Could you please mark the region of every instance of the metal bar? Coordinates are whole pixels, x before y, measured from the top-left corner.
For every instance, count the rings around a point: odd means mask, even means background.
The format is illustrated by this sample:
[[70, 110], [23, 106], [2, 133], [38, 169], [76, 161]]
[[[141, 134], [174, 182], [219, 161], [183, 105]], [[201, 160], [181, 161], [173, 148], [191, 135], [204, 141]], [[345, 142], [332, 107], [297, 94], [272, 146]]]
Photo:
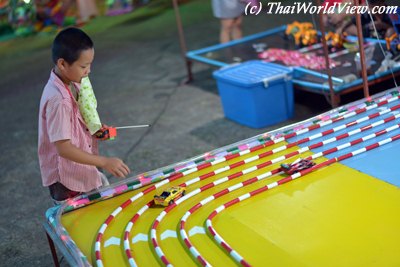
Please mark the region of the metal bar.
[[[372, 38], [364, 38], [365, 41], [369, 43], [371, 43], [378, 44], [376, 43], [386, 44], [386, 41], [384, 40], [379, 40]], [[356, 36], [347, 36], [346, 39], [350, 40], [348, 41], [354, 42], [358, 40], [358, 37]]]
[[196, 50], [190, 51], [189, 53], [197, 55], [217, 50], [222, 49], [246, 42], [264, 37], [285, 31], [287, 25], [283, 25], [263, 32], [247, 36], [237, 40], [233, 40], [226, 43], [213, 45], [205, 48], [203, 48]]
[[192, 63], [186, 56], [187, 49], [185, 37], [181, 19], [179, 8], [178, 0], [172, 0], [175, 13], [176, 22], [177, 26], [181, 51], [182, 58], [184, 59], [186, 66], [187, 74], [187, 78], [188, 79], [183, 82], [184, 84], [192, 81], [193, 77], [191, 67], [192, 67]]
[[126, 126], [114, 127], [117, 129], [123, 129], [138, 128], [144, 128], [152, 126], [149, 124], [145, 124], [147, 125], [136, 125]]
[[[323, 73], [318, 72], [308, 69], [307, 69], [303, 67], [294, 67], [295, 71], [311, 75], [316, 77], [321, 78], [328, 80], [329, 78], [329, 73], [328, 75]], [[337, 77], [330, 75], [332, 76], [330, 76], [332, 80], [338, 83], [342, 83], [344, 82], [343, 79], [341, 79]]]
[[229, 65], [229, 64], [224, 62], [215, 60], [193, 54], [190, 52], [188, 52], [187, 55], [187, 57], [193, 60], [204, 63], [210, 65], [219, 67], [223, 67]]

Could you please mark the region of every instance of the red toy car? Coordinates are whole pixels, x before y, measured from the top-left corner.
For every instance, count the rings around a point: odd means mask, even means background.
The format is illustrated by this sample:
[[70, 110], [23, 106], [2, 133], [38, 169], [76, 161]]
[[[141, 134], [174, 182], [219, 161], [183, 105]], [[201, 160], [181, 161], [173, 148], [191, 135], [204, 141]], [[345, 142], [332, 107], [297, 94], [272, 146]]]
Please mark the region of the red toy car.
[[316, 164], [310, 160], [306, 159], [302, 159], [300, 158], [290, 164], [281, 164], [281, 171], [285, 172], [286, 174], [291, 175], [302, 170], [310, 168]]

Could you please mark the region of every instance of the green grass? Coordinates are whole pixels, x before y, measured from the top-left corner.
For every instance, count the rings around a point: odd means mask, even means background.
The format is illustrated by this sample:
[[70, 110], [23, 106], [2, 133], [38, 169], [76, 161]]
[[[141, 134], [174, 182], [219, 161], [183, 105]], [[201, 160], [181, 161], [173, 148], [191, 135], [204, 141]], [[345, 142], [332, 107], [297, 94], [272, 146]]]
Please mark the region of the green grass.
[[[132, 18], [124, 22], [123, 24], [129, 25], [131, 31], [139, 38], [150, 38], [148, 39], [157, 38], [162, 38], [163, 35], [169, 35], [174, 34], [177, 30], [175, 15], [175, 13], [172, 6], [165, 7], [164, 12], [158, 16], [154, 16], [152, 19], [143, 23], [136, 23], [138, 18], [139, 17]], [[196, 0], [189, 3], [180, 6], [180, 13], [183, 25], [184, 28], [191, 25], [201, 23], [204, 21], [205, 14], [209, 14], [211, 17], [211, 11], [210, 2], [202, 0]]]
[[[172, 8], [171, 0], [153, 0], [149, 5], [141, 7], [128, 14], [110, 17], [104, 16], [100, 16], [94, 19], [82, 27], [83, 30], [92, 36], [102, 33], [118, 25], [125, 24], [130, 24], [132, 30], [142, 37], [148, 37], [154, 34], [154, 29], [161, 32], [169, 27], [174, 27], [172, 31], [176, 31], [174, 12]], [[8, 58], [18, 56], [40, 49], [48, 49], [54, 39], [55, 33], [40, 33], [35, 35], [24, 37], [19, 37], [8, 41], [0, 42], [0, 58]], [[182, 19], [190, 22], [194, 21], [200, 21], [202, 12], [199, 9], [209, 8], [204, 0], [194, 0], [187, 4], [181, 6]]]

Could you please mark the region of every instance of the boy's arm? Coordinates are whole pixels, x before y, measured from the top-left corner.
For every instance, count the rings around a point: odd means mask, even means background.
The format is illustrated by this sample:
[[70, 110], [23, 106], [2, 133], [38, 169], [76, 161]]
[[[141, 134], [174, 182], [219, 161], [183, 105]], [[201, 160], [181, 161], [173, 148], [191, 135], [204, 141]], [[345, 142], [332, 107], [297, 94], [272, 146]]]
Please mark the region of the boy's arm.
[[90, 165], [99, 167], [104, 169], [113, 175], [117, 177], [126, 177], [130, 172], [129, 168], [121, 159], [113, 157], [110, 158], [91, 154], [84, 151], [75, 146], [68, 140], [61, 140], [55, 142], [55, 144], [58, 154], [62, 157], [75, 162], [82, 164]]

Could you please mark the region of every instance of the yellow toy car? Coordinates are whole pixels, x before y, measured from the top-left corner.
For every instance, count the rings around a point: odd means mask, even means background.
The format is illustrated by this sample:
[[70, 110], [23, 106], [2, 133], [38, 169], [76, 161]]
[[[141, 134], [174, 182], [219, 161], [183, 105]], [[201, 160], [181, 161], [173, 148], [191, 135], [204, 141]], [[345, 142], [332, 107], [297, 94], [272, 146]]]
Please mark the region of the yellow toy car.
[[154, 198], [154, 204], [157, 205], [167, 206], [173, 204], [175, 200], [179, 199], [180, 198], [185, 195], [186, 189], [186, 187], [175, 186], [173, 187], [166, 189], [168, 190], [163, 191], [161, 195], [155, 195]]

